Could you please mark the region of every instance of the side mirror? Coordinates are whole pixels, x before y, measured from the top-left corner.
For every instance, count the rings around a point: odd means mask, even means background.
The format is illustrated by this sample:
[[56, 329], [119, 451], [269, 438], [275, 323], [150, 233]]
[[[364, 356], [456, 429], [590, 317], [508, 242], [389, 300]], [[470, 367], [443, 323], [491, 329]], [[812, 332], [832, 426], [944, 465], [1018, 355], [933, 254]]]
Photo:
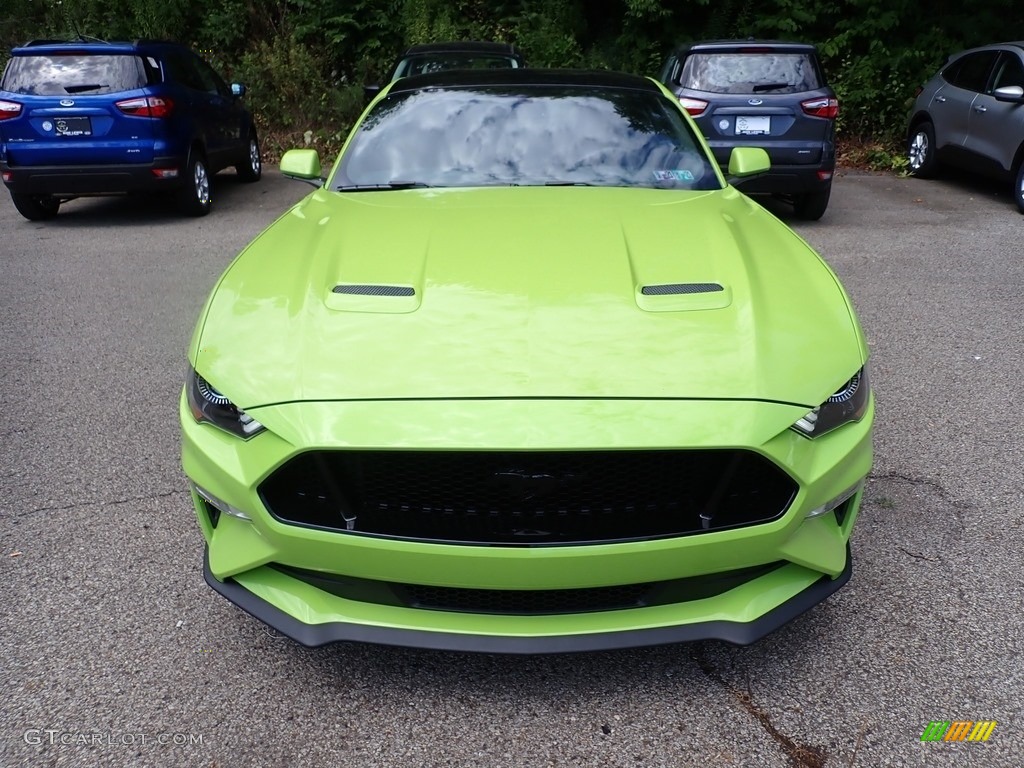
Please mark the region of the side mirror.
[[728, 168], [729, 177], [742, 178], [765, 172], [770, 169], [770, 158], [764, 149], [756, 147], [735, 147], [731, 153]]
[[1019, 104], [1024, 103], [1024, 87], [1018, 86], [1004, 86], [994, 90], [992, 94], [996, 100], [1004, 102], [1017, 103]]
[[231, 83], [231, 90], [233, 97], [241, 97], [245, 95], [247, 91], [247, 87], [243, 84], [237, 83]]
[[322, 176], [322, 170], [318, 152], [312, 149], [295, 149], [286, 151], [280, 160], [280, 170], [283, 175], [309, 183], [316, 187], [321, 187], [324, 180]]
[[380, 93], [382, 87], [378, 84], [368, 84], [363, 86], [364, 94], [367, 101], [370, 101]]

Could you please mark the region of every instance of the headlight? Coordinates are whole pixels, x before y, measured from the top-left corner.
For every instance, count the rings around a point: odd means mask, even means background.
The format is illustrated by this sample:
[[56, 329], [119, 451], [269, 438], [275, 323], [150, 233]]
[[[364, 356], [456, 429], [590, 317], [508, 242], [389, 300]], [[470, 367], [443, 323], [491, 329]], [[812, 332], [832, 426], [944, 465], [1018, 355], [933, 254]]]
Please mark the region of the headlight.
[[198, 423], [207, 422], [236, 435], [244, 439], [248, 439], [264, 429], [263, 425], [238, 408], [194, 371], [190, 369], [186, 385], [187, 399], [193, 416]]
[[870, 390], [866, 368], [861, 368], [846, 384], [819, 406], [810, 411], [793, 425], [794, 429], [809, 437], [818, 437], [846, 423], [859, 420], [865, 413], [869, 402]]

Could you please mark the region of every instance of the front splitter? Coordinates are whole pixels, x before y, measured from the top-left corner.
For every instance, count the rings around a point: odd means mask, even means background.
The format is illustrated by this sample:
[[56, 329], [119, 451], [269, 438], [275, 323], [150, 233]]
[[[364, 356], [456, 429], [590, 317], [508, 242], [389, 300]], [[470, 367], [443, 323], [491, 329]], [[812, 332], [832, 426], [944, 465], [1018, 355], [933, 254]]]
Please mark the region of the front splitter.
[[848, 544], [846, 566], [838, 578], [823, 577], [793, 597], [751, 622], [711, 621], [672, 626], [619, 631], [542, 636], [515, 636], [460, 633], [378, 626], [346, 622], [304, 623], [249, 591], [233, 580], [218, 581], [210, 571], [208, 550], [204, 555], [204, 577], [209, 586], [240, 608], [282, 634], [307, 647], [316, 647], [337, 642], [356, 642], [426, 649], [481, 653], [533, 655], [611, 650], [710, 640], [718, 640], [741, 646], [752, 644], [804, 613], [843, 587], [852, 576], [852, 560]]

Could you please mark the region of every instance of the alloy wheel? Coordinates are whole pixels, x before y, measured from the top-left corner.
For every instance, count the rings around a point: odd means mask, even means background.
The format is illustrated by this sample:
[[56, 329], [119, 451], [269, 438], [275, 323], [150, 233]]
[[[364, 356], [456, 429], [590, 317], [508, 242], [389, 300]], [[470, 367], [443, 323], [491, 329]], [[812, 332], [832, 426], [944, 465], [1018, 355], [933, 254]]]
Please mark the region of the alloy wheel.
[[255, 138], [251, 138], [249, 144], [249, 153], [250, 167], [251, 171], [254, 176], [259, 176], [261, 172], [261, 163], [260, 150], [257, 142]]
[[930, 150], [929, 139], [925, 132], [919, 130], [914, 136], [909, 146], [909, 162], [912, 170], [918, 170], [926, 164]]
[[194, 188], [197, 200], [203, 206], [207, 206], [210, 202], [210, 180], [204, 163], [198, 160], [194, 165]]

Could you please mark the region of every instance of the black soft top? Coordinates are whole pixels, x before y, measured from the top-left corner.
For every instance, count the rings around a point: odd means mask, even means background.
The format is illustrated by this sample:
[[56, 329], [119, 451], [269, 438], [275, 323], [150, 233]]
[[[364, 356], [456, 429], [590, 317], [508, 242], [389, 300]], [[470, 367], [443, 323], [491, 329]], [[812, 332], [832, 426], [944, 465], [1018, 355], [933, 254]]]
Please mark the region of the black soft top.
[[660, 94], [659, 86], [647, 77], [602, 70], [575, 70], [567, 69], [509, 68], [489, 70], [449, 70], [403, 78], [395, 82], [391, 87], [390, 94], [440, 88], [461, 88], [491, 85], [498, 86], [575, 86], [597, 88], [628, 89]]
[[442, 52], [481, 53], [498, 55], [519, 56], [518, 52], [513, 45], [506, 43], [479, 41], [453, 41], [447, 42], [414, 45], [406, 50], [403, 57]]
[[814, 53], [817, 49], [814, 44], [793, 41], [752, 39], [725, 39], [707, 40], [683, 43], [675, 47], [674, 52], [679, 53], [684, 53], [692, 51], [725, 52], [741, 52], [745, 49], [755, 52], [764, 52], [773, 51], [793, 53]]

